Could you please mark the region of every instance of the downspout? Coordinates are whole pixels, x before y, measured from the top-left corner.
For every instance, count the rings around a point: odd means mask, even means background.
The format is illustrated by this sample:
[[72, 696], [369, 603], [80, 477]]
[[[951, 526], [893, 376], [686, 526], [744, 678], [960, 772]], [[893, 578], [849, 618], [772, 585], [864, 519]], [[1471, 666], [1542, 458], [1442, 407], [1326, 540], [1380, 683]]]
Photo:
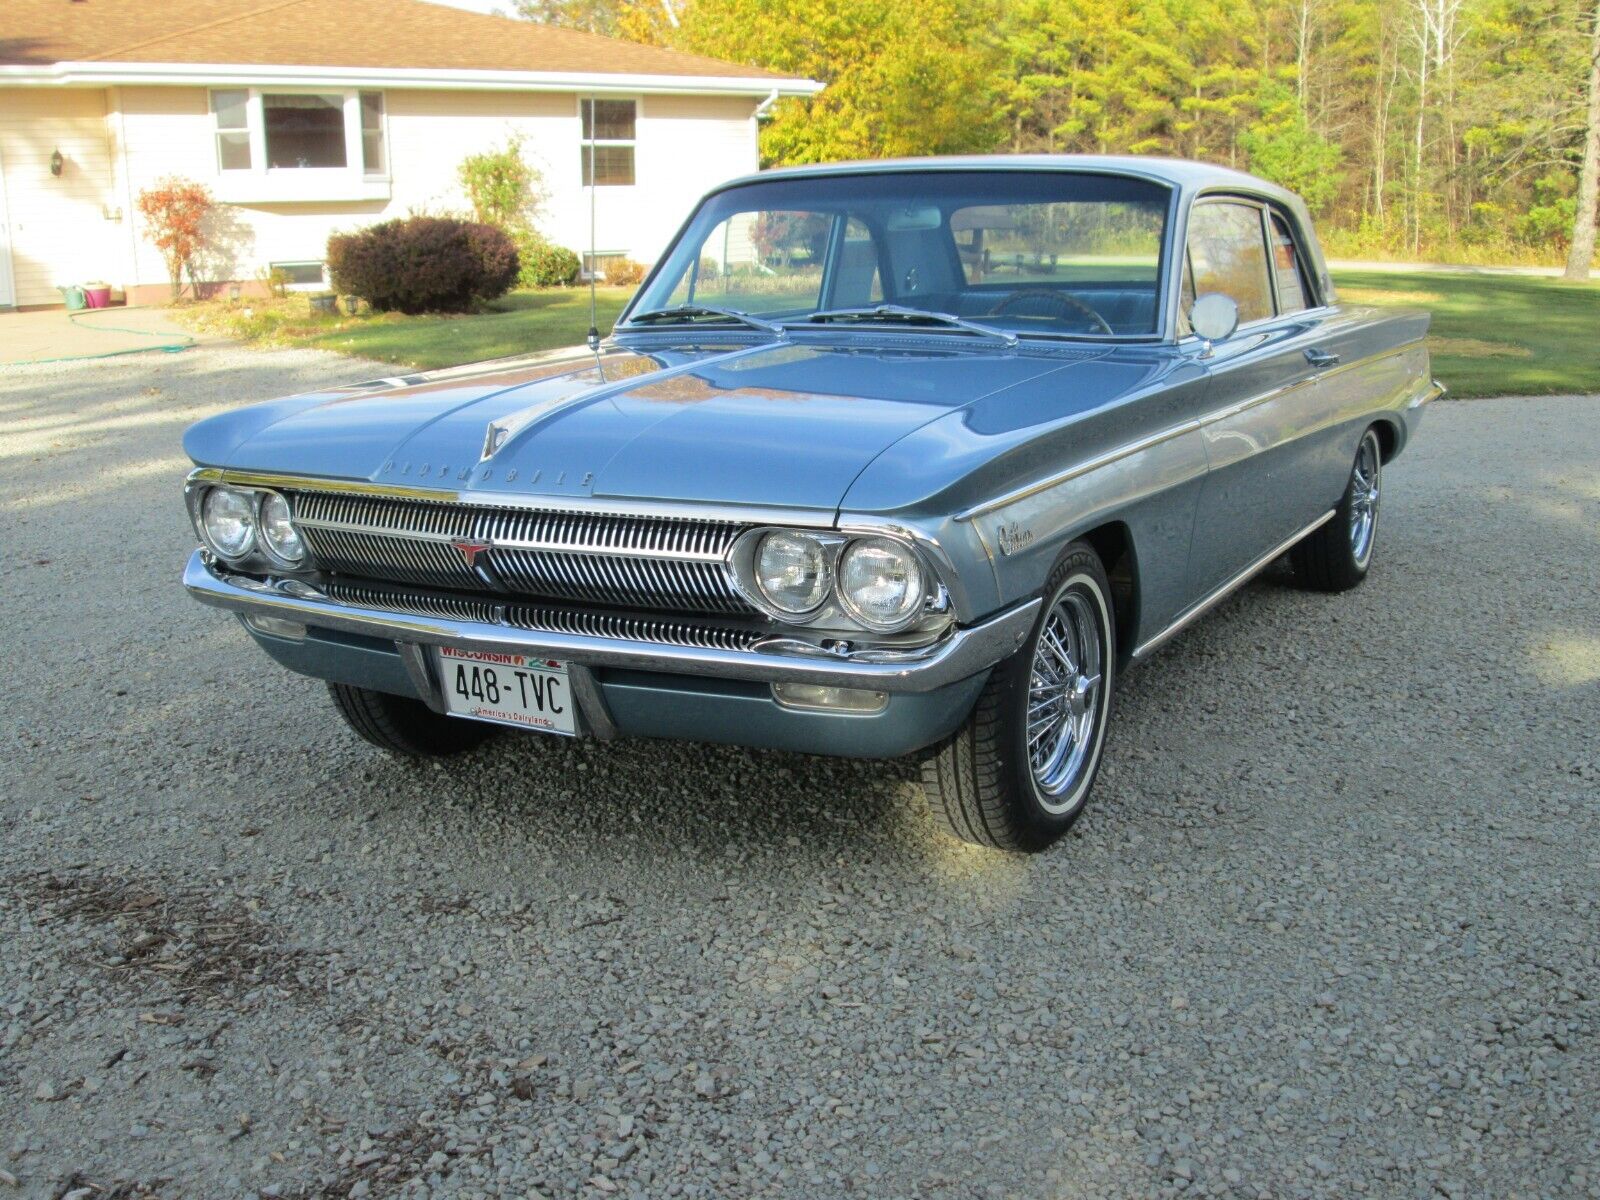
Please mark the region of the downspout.
[[753, 114], [755, 120], [759, 121], [767, 118], [770, 114], [772, 109], [780, 98], [778, 90], [775, 88], [770, 91], [769, 95], [758, 104]]

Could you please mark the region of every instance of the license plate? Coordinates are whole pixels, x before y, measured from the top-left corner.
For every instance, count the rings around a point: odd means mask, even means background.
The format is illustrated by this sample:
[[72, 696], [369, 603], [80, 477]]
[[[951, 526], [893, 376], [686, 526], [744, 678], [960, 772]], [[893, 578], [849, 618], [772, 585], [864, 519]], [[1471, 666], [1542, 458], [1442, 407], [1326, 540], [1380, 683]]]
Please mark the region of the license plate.
[[523, 654], [442, 647], [435, 649], [440, 681], [450, 715], [567, 735], [576, 734], [575, 717], [567, 667], [564, 663]]

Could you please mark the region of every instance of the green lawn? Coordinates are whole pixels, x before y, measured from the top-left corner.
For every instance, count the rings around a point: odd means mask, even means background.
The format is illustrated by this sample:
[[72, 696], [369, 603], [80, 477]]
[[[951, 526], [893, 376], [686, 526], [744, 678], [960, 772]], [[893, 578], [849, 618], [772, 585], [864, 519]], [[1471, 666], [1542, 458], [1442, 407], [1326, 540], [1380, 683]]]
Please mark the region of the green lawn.
[[1456, 397], [1600, 392], [1600, 283], [1572, 284], [1549, 278], [1439, 273], [1346, 271], [1334, 273], [1342, 302], [1423, 308], [1433, 314], [1429, 340], [1435, 374]]
[[[297, 344], [422, 368], [433, 368], [582, 344], [589, 328], [588, 291], [584, 287], [541, 291], [514, 292], [494, 303], [487, 312], [464, 317], [405, 317], [393, 314], [348, 318], [335, 329], [295, 338]], [[606, 335], [634, 289], [630, 288], [599, 288], [597, 294], [598, 329]]]
[[[169, 313], [190, 329], [260, 346], [312, 347], [419, 368], [435, 368], [582, 344], [589, 327], [589, 296], [585, 287], [514, 292], [491, 304], [484, 312], [462, 316], [406, 316], [396, 313], [313, 313], [307, 296], [294, 294], [279, 299], [219, 300], [173, 307]], [[634, 288], [614, 287], [597, 289], [597, 319], [602, 335], [608, 333]]]

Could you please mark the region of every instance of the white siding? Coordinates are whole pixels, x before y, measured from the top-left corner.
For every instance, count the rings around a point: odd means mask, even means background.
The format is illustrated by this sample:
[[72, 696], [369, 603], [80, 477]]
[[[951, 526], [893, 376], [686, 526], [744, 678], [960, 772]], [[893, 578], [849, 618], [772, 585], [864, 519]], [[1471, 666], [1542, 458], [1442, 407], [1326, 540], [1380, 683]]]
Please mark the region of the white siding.
[[[9, 240], [17, 306], [60, 303], [59, 286], [101, 279], [117, 284], [125, 265], [121, 227], [116, 221], [111, 148], [106, 125], [106, 92], [92, 89], [0, 89], [0, 161], [5, 172]], [[50, 174], [50, 158], [58, 148], [65, 160], [60, 177]]]
[[[187, 87], [123, 87], [110, 92], [45, 89], [0, 91], [0, 160], [5, 164], [19, 305], [59, 301], [54, 285], [100, 276], [125, 287], [165, 285], [166, 269], [133, 210], [136, 196], [164, 176], [178, 175], [219, 187], [207, 89]], [[390, 194], [388, 200], [226, 204], [219, 224], [223, 242], [203, 271], [210, 279], [249, 279], [270, 262], [322, 260], [329, 234], [419, 211], [461, 210], [466, 206], [455, 175], [462, 157], [522, 137], [525, 155], [543, 174], [548, 195], [541, 226], [552, 239], [581, 253], [589, 244], [589, 196], [581, 181], [581, 129], [577, 94], [391, 90], [385, 92]], [[648, 262], [657, 257], [698, 196], [721, 179], [755, 170], [758, 161], [753, 98], [650, 96], [639, 99], [635, 187], [601, 187], [597, 193], [597, 246]], [[48, 176], [48, 156], [57, 143], [70, 162], [61, 181]]]
[[651, 262], [662, 252], [695, 203], [709, 188], [730, 178], [757, 171], [759, 160], [755, 99], [732, 97], [650, 96], [643, 98], [638, 126], [637, 172], [639, 196], [626, 223], [633, 232], [634, 257]]

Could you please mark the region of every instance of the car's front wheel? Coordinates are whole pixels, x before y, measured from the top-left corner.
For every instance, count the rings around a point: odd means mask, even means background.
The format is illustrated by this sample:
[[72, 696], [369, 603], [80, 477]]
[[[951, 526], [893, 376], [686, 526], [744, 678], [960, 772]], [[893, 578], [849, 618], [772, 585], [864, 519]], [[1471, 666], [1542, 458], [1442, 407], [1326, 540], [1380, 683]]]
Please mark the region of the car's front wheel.
[[939, 825], [959, 839], [981, 846], [1027, 852], [1042, 850], [1065, 834], [1083, 810], [1100, 764], [1110, 711], [1115, 669], [1115, 631], [1109, 584], [1098, 554], [1086, 543], [1077, 542], [1066, 549], [1047, 582], [1044, 603], [1031, 634], [1018, 653], [994, 669], [966, 723], [937, 747], [923, 765], [923, 783], [930, 811]]
[[438, 757], [467, 751], [477, 746], [495, 731], [493, 725], [449, 717], [435, 712], [417, 700], [345, 684], [329, 683], [329, 691], [336, 707], [349, 726], [365, 740], [389, 752], [410, 757]]

